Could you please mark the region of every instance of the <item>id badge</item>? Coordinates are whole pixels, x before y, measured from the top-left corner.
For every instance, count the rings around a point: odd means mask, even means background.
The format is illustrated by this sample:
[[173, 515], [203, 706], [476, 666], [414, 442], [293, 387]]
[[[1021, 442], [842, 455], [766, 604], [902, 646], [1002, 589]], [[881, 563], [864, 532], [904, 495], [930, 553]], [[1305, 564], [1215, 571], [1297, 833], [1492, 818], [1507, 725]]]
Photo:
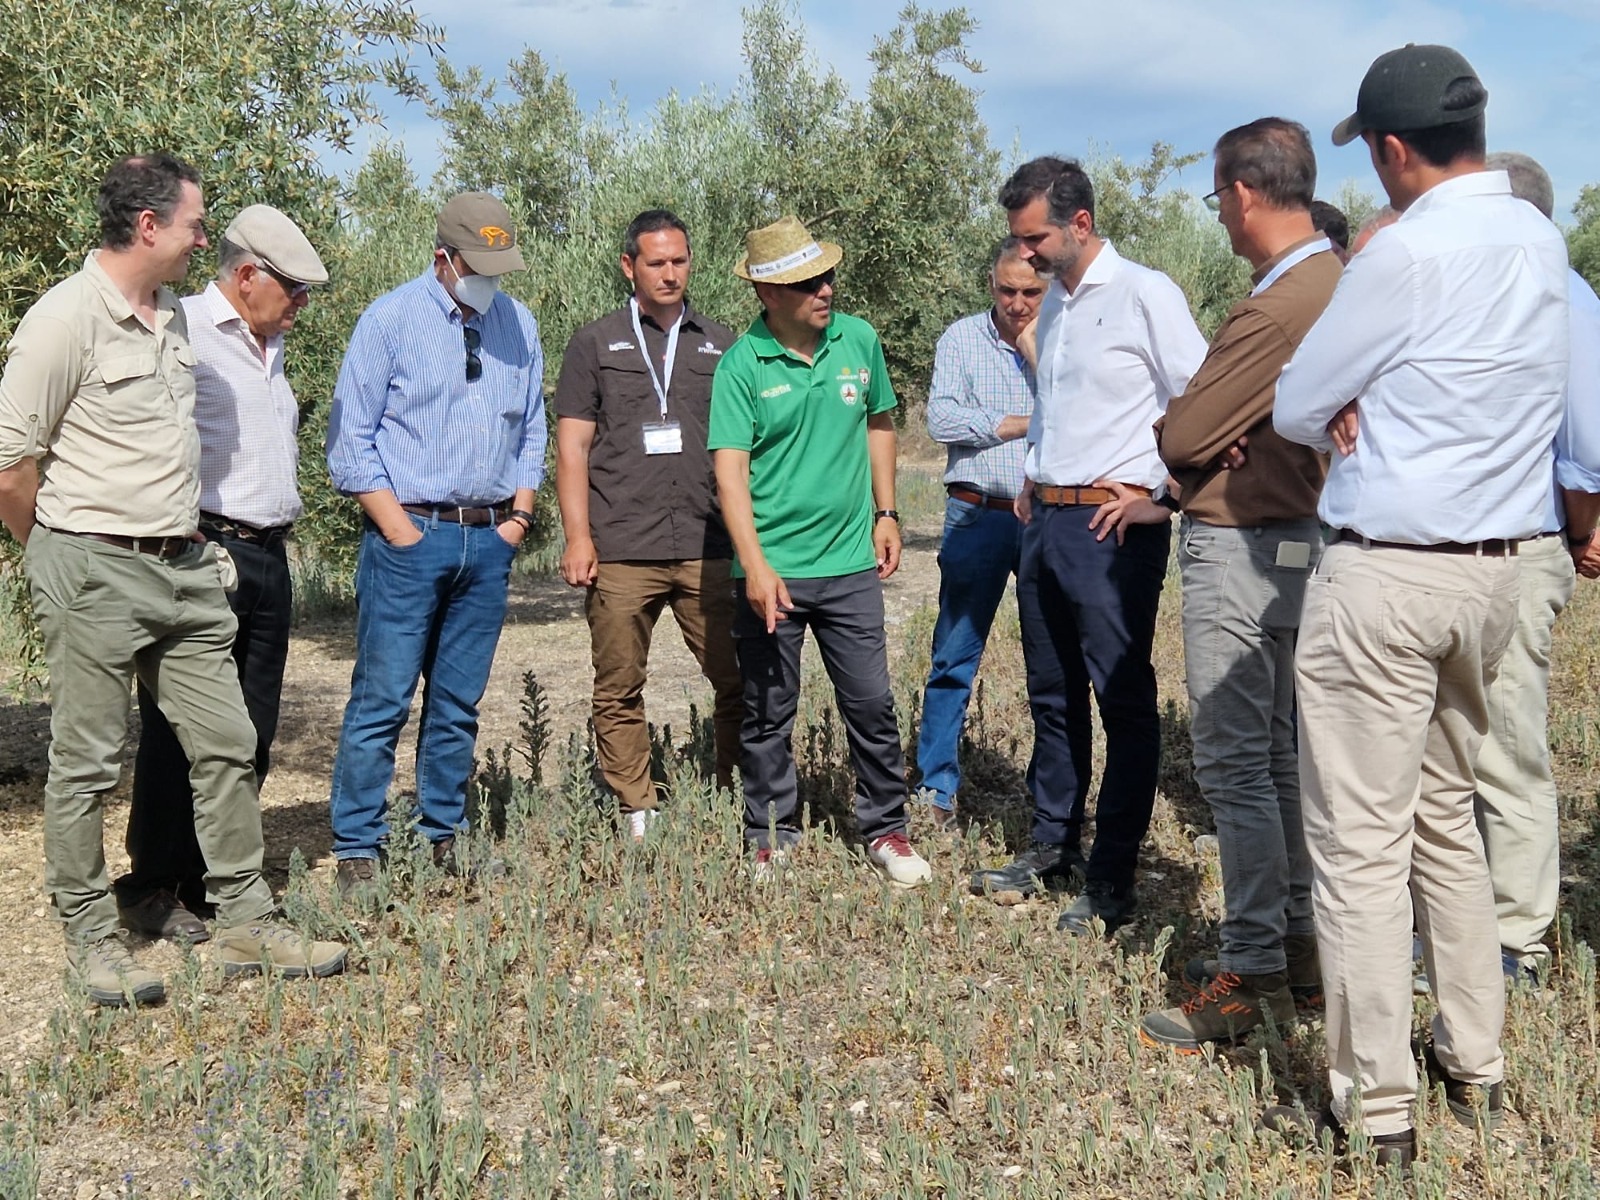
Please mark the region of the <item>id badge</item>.
[[682, 429], [677, 421], [664, 421], [657, 423], [647, 423], [643, 426], [645, 452], [648, 456], [683, 453]]

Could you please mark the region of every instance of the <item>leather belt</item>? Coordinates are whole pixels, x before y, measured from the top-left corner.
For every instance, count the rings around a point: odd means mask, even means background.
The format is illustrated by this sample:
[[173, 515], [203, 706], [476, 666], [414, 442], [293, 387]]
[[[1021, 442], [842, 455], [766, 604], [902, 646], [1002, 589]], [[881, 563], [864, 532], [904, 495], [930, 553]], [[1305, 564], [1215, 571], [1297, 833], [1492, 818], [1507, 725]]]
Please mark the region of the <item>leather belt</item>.
[[[1061, 486], [1036, 484], [1033, 491], [1034, 498], [1040, 502], [1050, 506], [1099, 505], [1115, 500], [1117, 496], [1109, 489], [1091, 486]], [[1134, 485], [1125, 485], [1133, 491], [1146, 496], [1151, 494], [1150, 489]]]
[[1004, 497], [988, 495], [976, 489], [959, 484], [948, 484], [946, 489], [949, 496], [962, 502], [998, 511], [1013, 512], [1013, 501]]
[[175, 558], [197, 544], [190, 537], [164, 537], [138, 538], [114, 534], [61, 530], [52, 530], [65, 535], [82, 538], [141, 553], [148, 554], [163, 560]]
[[492, 505], [475, 507], [441, 506], [418, 504], [402, 504], [402, 508], [407, 512], [420, 517], [466, 526], [482, 526], [502, 523], [510, 519], [512, 501], [506, 500]]
[[1519, 540], [1515, 539], [1488, 539], [1476, 542], [1446, 542], [1427, 544], [1416, 544], [1370, 539], [1352, 530], [1340, 529], [1333, 531], [1329, 540], [1330, 544], [1344, 542], [1356, 543], [1366, 547], [1387, 548], [1460, 555], [1477, 555], [1510, 557], [1518, 555]]
[[292, 523], [266, 527], [257, 526], [201, 510], [200, 517], [200, 529], [209, 535], [234, 539], [246, 543], [269, 548], [285, 540], [292, 528]]

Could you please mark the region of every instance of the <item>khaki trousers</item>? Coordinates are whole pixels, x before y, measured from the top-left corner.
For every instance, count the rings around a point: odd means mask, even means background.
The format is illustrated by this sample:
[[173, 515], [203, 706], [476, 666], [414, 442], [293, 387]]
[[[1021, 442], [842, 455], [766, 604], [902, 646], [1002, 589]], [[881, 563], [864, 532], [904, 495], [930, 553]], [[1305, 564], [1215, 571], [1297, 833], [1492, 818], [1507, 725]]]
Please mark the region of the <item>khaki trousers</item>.
[[717, 786], [731, 790], [739, 754], [740, 728], [743, 714], [742, 685], [731, 634], [734, 603], [729, 560], [600, 562], [596, 583], [587, 591], [586, 612], [591, 632], [594, 673], [593, 715], [599, 764], [604, 780], [614, 790], [624, 811], [641, 811], [657, 807], [650, 772], [650, 747], [643, 695], [653, 629], [664, 607], [670, 605], [685, 641], [715, 691], [713, 715]]
[[24, 557], [34, 608], [42, 632], [51, 688], [52, 720], [45, 808], [46, 887], [71, 942], [90, 943], [111, 935], [119, 924], [103, 850], [103, 797], [117, 785], [134, 678], [149, 691], [172, 727], [190, 763], [194, 828], [206, 865], [205, 884], [223, 926], [245, 924], [272, 911], [275, 902], [262, 876], [262, 829], [254, 761], [256, 735], [246, 710], [231, 649], [237, 625], [219, 580], [214, 548], [199, 543], [170, 560], [39, 527], [30, 536]]
[[1521, 591], [1515, 632], [1488, 693], [1489, 727], [1477, 761], [1476, 814], [1493, 884], [1500, 945], [1524, 965], [1538, 970], [1549, 955], [1542, 939], [1555, 919], [1559, 895], [1559, 825], [1557, 791], [1552, 774], [1547, 729], [1549, 672], [1554, 622], [1571, 598], [1576, 578], [1571, 558], [1560, 535], [1528, 541], [1520, 545]]
[[1358, 1102], [1366, 1133], [1378, 1135], [1409, 1129], [1418, 1076], [1410, 1045], [1412, 1006], [1410, 945], [1414, 914], [1439, 1010], [1432, 1036], [1440, 1062], [1452, 1076], [1470, 1083], [1500, 1081], [1504, 993], [1489, 876], [1473, 812], [1474, 766], [1488, 721], [1486, 693], [1516, 623], [1519, 572], [1517, 558], [1460, 555], [1339, 543], [1329, 547], [1308, 587], [1296, 659], [1304, 827], [1313, 870], [1313, 902], [1325, 988], [1328, 1063], [1334, 1113], [1348, 1128]]

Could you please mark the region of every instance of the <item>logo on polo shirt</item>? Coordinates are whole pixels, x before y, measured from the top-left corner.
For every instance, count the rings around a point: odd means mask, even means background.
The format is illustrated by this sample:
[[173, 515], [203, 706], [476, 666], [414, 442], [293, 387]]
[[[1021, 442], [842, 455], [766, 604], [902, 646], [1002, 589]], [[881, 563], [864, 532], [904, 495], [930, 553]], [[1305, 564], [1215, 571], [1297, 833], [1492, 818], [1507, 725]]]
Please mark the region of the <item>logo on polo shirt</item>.
[[864, 367], [859, 370], [858, 374], [861, 386], [864, 389], [870, 386], [870, 378], [871, 376], [870, 369]]
[[840, 395], [845, 404], [853, 406], [857, 401], [859, 394], [856, 384], [852, 382], [841, 383], [840, 390]]
[[697, 347], [697, 352], [703, 354], [709, 354], [717, 356], [721, 356], [723, 351], [716, 347], [714, 343], [708, 340], [703, 346]]
[[784, 383], [762, 390], [759, 394], [762, 399], [771, 399], [789, 393], [792, 389], [791, 384]]
[[634, 343], [625, 340], [623, 341], [613, 342], [608, 345], [608, 351], [614, 352], [618, 351], [635, 349]]

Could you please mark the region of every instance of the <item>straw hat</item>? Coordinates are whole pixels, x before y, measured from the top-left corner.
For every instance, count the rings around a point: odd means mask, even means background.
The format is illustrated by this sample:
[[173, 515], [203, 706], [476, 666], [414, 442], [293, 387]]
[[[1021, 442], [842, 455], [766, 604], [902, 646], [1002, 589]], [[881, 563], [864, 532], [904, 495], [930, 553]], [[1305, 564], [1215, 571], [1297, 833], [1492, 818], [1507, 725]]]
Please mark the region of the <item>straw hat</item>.
[[797, 217], [789, 215], [772, 224], [749, 232], [746, 237], [747, 254], [733, 267], [736, 276], [754, 282], [777, 284], [797, 283], [814, 277], [836, 267], [842, 258], [842, 248], [836, 244], [816, 241]]

